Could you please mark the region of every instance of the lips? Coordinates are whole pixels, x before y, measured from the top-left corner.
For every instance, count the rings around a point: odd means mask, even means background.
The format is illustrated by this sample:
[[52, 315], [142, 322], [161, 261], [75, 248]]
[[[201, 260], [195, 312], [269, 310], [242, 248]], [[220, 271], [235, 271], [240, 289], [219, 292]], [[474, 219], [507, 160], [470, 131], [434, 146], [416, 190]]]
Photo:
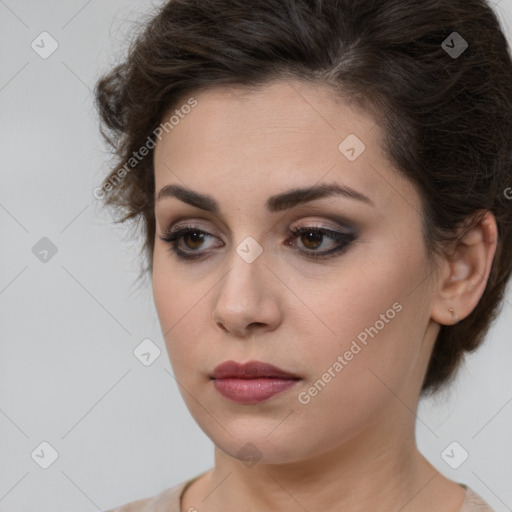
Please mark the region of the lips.
[[250, 361], [244, 364], [242, 364], [229, 360], [217, 366], [210, 375], [212, 379], [234, 378], [243, 379], [266, 378], [297, 379], [301, 379], [298, 376], [285, 371], [273, 365], [257, 361]]
[[296, 375], [285, 371], [273, 365], [257, 361], [251, 361], [244, 364], [240, 364], [234, 361], [226, 361], [214, 369], [210, 376], [213, 380], [214, 387], [221, 395], [233, 401], [246, 405], [253, 405], [266, 400], [295, 386], [302, 379]]

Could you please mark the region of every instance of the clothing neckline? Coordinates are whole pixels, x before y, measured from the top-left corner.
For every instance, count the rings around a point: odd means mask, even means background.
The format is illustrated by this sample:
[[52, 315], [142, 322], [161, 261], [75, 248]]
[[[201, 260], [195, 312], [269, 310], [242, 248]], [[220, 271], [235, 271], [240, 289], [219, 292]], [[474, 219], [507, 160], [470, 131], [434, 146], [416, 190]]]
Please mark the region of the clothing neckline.
[[[183, 496], [185, 492], [189, 487], [192, 483], [207, 473], [214, 468], [209, 468], [209, 469], [190, 479], [184, 482], [179, 490], [179, 499], [178, 497], [179, 504], [179, 508], [180, 512], [181, 512], [182, 508], [182, 502]], [[457, 484], [461, 486], [464, 490], [465, 494], [464, 500], [458, 512], [463, 512], [469, 501], [469, 495], [471, 491], [466, 484], [461, 483], [457, 482]]]

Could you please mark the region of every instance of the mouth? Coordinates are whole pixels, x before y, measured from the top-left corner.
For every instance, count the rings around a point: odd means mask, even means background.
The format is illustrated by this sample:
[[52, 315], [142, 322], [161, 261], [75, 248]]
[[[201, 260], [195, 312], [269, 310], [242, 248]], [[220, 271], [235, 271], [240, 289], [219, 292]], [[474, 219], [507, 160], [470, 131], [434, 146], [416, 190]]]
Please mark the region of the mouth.
[[233, 361], [226, 361], [216, 367], [210, 375], [216, 390], [223, 396], [233, 401], [247, 405], [257, 404], [285, 391], [296, 385], [302, 378], [273, 365], [257, 361], [250, 361], [244, 364]]

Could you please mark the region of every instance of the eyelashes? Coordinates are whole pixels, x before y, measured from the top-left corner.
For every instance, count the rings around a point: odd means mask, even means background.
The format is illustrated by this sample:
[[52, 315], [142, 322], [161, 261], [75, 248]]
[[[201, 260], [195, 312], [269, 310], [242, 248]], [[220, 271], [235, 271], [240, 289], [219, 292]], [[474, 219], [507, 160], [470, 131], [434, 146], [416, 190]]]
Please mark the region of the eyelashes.
[[[307, 258], [318, 259], [324, 259], [332, 257], [336, 255], [341, 255], [356, 238], [356, 234], [351, 231], [338, 231], [325, 228], [318, 226], [300, 226], [288, 231], [293, 238], [286, 240], [285, 245], [290, 247]], [[204, 259], [208, 253], [212, 252], [211, 248], [200, 251], [196, 249], [201, 247], [208, 238], [216, 238], [215, 236], [193, 225], [188, 225], [168, 230], [164, 236], [159, 236], [160, 239], [169, 245], [170, 250], [180, 259], [185, 260], [191, 260]], [[329, 250], [319, 251], [317, 247], [325, 245], [325, 239], [335, 246]], [[297, 244], [292, 242], [296, 239], [299, 239], [305, 249], [297, 248]], [[180, 242], [188, 241], [184, 246], [189, 248], [184, 250], [180, 247]]]
[[[317, 226], [302, 226], [289, 230], [289, 234], [293, 235], [293, 239], [299, 239], [307, 250], [299, 249], [293, 246], [295, 250], [304, 254], [304, 256], [311, 258], [328, 258], [335, 254], [339, 254], [345, 251], [350, 243], [356, 239], [355, 233], [347, 232], [337, 231]], [[308, 244], [316, 244], [320, 241], [322, 246], [324, 239], [328, 239], [332, 243], [337, 242], [331, 250], [319, 251], [315, 248], [308, 247]], [[286, 244], [288, 246], [293, 245], [287, 241]]]

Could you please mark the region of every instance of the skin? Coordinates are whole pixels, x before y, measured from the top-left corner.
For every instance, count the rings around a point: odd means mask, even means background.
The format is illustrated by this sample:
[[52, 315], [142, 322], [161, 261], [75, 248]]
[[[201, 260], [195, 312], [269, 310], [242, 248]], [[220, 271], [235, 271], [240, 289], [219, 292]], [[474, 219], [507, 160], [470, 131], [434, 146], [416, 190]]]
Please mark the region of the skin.
[[[382, 151], [383, 134], [373, 117], [346, 101], [336, 100], [325, 86], [278, 80], [255, 90], [236, 88], [209, 89], [194, 96], [199, 104], [156, 144], [155, 157], [155, 192], [174, 183], [213, 197], [220, 205], [219, 213], [207, 212], [170, 196], [155, 202], [156, 232], [152, 278], [154, 298], [172, 367], [186, 405], [201, 428], [215, 444], [215, 466], [189, 486], [183, 496], [182, 510], [196, 509], [201, 512], [339, 510], [459, 511], [464, 499], [464, 489], [440, 474], [418, 451], [415, 440], [415, 414], [430, 354], [441, 324], [451, 324], [471, 313], [484, 291], [496, 246], [496, 223], [491, 213], [465, 236], [451, 258], [439, 258], [436, 272], [429, 266], [421, 233], [420, 196], [411, 182], [399, 174]], [[225, 360], [268, 362], [303, 378], [294, 388], [256, 405], [243, 405], [227, 399], [215, 390], [208, 373]], [[268, 212], [264, 205], [268, 197], [293, 188], [333, 182], [353, 188], [370, 198], [373, 205], [340, 195], [321, 198], [281, 212]], [[397, 302], [403, 307], [306, 405], [299, 402], [298, 393], [309, 390], [365, 328], [372, 326]], [[334, 218], [340, 215], [358, 234], [343, 252], [326, 259], [310, 259], [304, 254], [331, 250], [338, 242], [327, 237], [311, 242], [307, 237], [291, 235], [288, 230], [296, 226], [319, 226], [337, 231], [348, 229]], [[191, 223], [209, 234], [202, 242], [183, 236], [178, 245], [183, 250], [203, 254], [204, 260], [180, 260], [161, 237], [169, 227]], [[352, 132], [367, 146], [357, 160], [349, 161], [338, 149], [339, 144]], [[254, 238], [264, 251], [250, 264], [235, 251], [248, 235]], [[249, 468], [237, 453], [249, 442], [257, 447], [260, 459]]]

